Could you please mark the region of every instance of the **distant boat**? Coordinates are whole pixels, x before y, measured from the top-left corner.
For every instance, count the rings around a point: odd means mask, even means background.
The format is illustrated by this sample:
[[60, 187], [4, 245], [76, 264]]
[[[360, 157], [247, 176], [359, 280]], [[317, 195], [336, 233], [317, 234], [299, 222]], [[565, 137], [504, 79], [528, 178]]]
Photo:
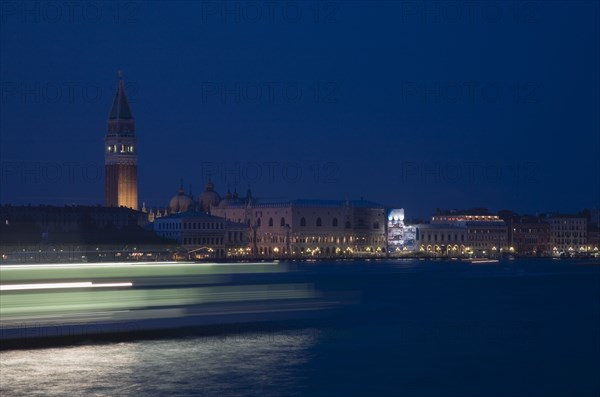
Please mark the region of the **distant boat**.
[[468, 259], [468, 261], [474, 264], [487, 263], [497, 263], [500, 261], [496, 259], [478, 258], [474, 258], [472, 259]]

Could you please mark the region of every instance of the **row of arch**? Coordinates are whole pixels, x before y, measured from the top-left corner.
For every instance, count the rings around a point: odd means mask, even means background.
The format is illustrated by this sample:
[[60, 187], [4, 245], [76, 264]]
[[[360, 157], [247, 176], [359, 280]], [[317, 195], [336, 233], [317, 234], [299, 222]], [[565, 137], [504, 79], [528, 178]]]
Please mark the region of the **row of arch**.
[[421, 251], [425, 251], [429, 253], [435, 253], [449, 255], [463, 255], [468, 254], [469, 248], [464, 245], [457, 245], [459, 244], [451, 245], [451, 244], [444, 246], [436, 245], [438, 244], [432, 245], [421, 245]]

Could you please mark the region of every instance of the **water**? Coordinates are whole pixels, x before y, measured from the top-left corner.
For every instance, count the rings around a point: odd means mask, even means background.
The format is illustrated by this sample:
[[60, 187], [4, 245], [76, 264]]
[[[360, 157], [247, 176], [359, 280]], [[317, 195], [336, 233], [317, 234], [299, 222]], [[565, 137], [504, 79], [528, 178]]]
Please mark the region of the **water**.
[[318, 290], [348, 294], [358, 298], [358, 302], [332, 314], [329, 318], [292, 329], [283, 327], [231, 334], [142, 340], [123, 343], [90, 343], [68, 347], [4, 351], [0, 353], [0, 395], [7, 396], [125, 395], [272, 396], [278, 395], [357, 396], [600, 396], [600, 265], [587, 262], [535, 260], [476, 265], [450, 261], [383, 261], [298, 264], [295, 272], [277, 276], [289, 280], [314, 282]]

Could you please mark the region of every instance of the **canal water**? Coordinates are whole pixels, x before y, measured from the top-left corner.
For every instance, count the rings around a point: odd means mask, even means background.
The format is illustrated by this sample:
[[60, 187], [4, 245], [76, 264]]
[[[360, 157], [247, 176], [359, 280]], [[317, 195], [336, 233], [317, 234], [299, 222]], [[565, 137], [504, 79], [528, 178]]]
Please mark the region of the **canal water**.
[[120, 342], [84, 342], [76, 345], [0, 352], [0, 396], [166, 396], [283, 396], [596, 396], [600, 395], [600, 263], [592, 261], [545, 260], [537, 259], [475, 264], [457, 261], [406, 260], [388, 261], [291, 263], [292, 272], [285, 274], [289, 279], [314, 283], [316, 289], [352, 297], [352, 303], [324, 318], [288, 327], [284, 324], [232, 333], [201, 335], [190, 334]]

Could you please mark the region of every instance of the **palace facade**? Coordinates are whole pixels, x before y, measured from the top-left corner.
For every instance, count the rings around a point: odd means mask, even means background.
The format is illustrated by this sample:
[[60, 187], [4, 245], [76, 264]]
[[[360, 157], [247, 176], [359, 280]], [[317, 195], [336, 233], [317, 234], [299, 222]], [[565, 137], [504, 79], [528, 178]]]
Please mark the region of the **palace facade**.
[[245, 224], [249, 232], [249, 247], [252, 253], [258, 256], [275, 257], [285, 256], [306, 257], [385, 256], [387, 248], [386, 237], [386, 212], [384, 206], [365, 200], [302, 200], [280, 201], [256, 200], [249, 194], [244, 198], [236, 198], [229, 194], [217, 204], [210, 207], [211, 214], [219, 216], [231, 221]]

